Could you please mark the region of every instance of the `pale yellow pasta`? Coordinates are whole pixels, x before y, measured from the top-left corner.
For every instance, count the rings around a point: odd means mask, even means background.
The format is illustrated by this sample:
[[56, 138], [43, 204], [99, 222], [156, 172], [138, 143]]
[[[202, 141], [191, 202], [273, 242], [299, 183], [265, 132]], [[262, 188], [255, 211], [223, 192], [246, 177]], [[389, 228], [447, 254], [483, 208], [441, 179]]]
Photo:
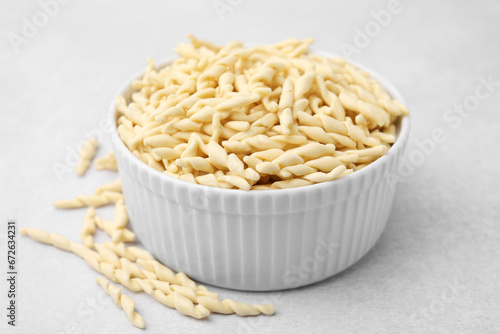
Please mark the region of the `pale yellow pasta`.
[[[58, 207], [69, 208], [90, 206], [86, 213], [81, 231], [82, 239], [86, 246], [71, 241], [55, 233], [46, 233], [42, 230], [30, 228], [24, 228], [20, 230], [21, 234], [27, 235], [36, 240], [76, 254], [87, 262], [89, 266], [109, 279], [124, 286], [134, 292], [144, 291], [166, 306], [176, 309], [182, 314], [196, 318], [204, 318], [210, 314], [210, 309], [218, 313], [228, 314], [235, 313], [241, 316], [264, 314], [274, 314], [274, 307], [270, 305], [251, 305], [235, 302], [229, 299], [220, 301], [217, 294], [208, 290], [203, 286], [198, 286], [183, 273], [174, 273], [154, 259], [151, 254], [137, 247], [125, 247], [122, 241], [132, 241], [135, 237], [132, 232], [125, 228], [128, 221], [128, 217], [121, 193], [121, 183], [119, 179], [95, 189], [96, 194], [79, 196], [73, 200], [59, 201], [55, 203]], [[120, 289], [112, 285], [104, 278], [97, 278], [97, 282], [125, 312], [132, 324], [139, 328], [144, 328], [145, 324], [141, 316], [135, 312], [135, 302], [127, 296], [122, 294]], [[101, 206], [110, 202], [116, 202], [115, 221], [105, 221], [96, 216], [94, 206]], [[93, 243], [92, 235], [95, 231], [96, 225], [115, 239], [116, 232], [128, 233], [134, 237], [121, 235], [119, 239], [101, 245]], [[246, 176], [256, 177], [250, 173], [250, 168], [242, 169], [243, 162], [237, 157], [239, 164], [234, 171]], [[206, 174], [204, 180], [208, 177], [216, 180], [214, 174]], [[235, 175], [218, 175], [235, 179]], [[144, 269], [131, 261], [137, 261]], [[90, 248], [95, 246], [96, 252]]]
[[159, 262], [153, 259], [138, 259], [136, 262], [144, 268], [150, 271], [155, 273], [158, 278], [163, 281], [168, 282], [171, 284], [175, 284], [191, 288], [195, 290], [198, 290], [196, 283], [190, 279], [185, 273], [179, 272], [176, 274], [169, 268], [165, 266]]
[[[117, 279], [125, 286], [134, 291], [143, 291], [153, 296], [166, 305], [177, 309], [180, 313], [197, 318], [201, 318], [209, 314], [205, 311], [227, 314], [235, 313], [241, 316], [250, 316], [262, 314], [270, 315], [274, 313], [274, 307], [271, 305], [250, 305], [233, 301], [229, 299], [220, 301], [217, 294], [209, 291], [203, 287], [199, 287], [184, 274], [180, 273], [175, 275], [167, 268], [156, 262], [152, 262], [163, 268], [155, 270], [158, 274], [158, 279], [152, 278], [133, 278], [132, 270], [115, 270]], [[170, 282], [175, 281], [175, 278], [182, 274], [181, 282], [185, 280], [192, 284], [186, 284], [180, 285]], [[140, 265], [148, 267], [148, 263], [139, 260]], [[193, 303], [200, 304], [194, 307]], [[135, 277], [142, 275], [136, 273]], [[177, 297], [174, 293], [180, 294]]]
[[108, 191], [121, 193], [122, 191], [122, 184], [120, 179], [119, 178], [114, 181], [107, 183], [99, 187], [95, 190], [95, 194], [100, 194], [104, 192], [104, 191]]
[[75, 171], [78, 176], [83, 176], [89, 167], [94, 157], [98, 147], [98, 141], [94, 138], [90, 138], [84, 142], [83, 146], [79, 153], [79, 156]]
[[290, 150], [287, 152], [294, 153], [308, 159], [313, 159], [318, 158], [324, 156], [331, 156], [335, 151], [335, 145], [331, 144], [327, 144], [325, 145], [320, 143], [312, 142], [310, 143]]
[[110, 236], [113, 242], [117, 243], [118, 242], [131, 242], [135, 241], [136, 237], [134, 233], [128, 229], [123, 227], [122, 228], [118, 227], [116, 223], [112, 221], [102, 219], [98, 216], [96, 216], [95, 219], [96, 226]]
[[288, 179], [295, 176], [301, 176], [313, 173], [317, 171], [317, 169], [313, 167], [303, 164], [296, 164], [298, 165], [289, 166], [282, 168], [278, 173], [278, 175], [284, 179]]
[[217, 313], [226, 314], [230, 314], [235, 313], [241, 316], [253, 316], [261, 314], [271, 315], [274, 314], [274, 305], [259, 305], [261, 304], [251, 305], [245, 303], [237, 302], [230, 299], [226, 299], [221, 301], [217, 298], [210, 296], [200, 296], [196, 298], [197, 303], [206, 307], [209, 311]]
[[[176, 273], [156, 260], [149, 252], [134, 246], [126, 247], [124, 243], [135, 241], [135, 234], [125, 227], [128, 223], [128, 215], [123, 197], [121, 181], [117, 179], [96, 189], [95, 195], [79, 196], [72, 200], [57, 201], [55, 205], [64, 208], [72, 208], [88, 206], [81, 229], [82, 244], [71, 241], [60, 235], [33, 228], [20, 228], [21, 235], [27, 235], [36, 240], [75, 254], [86, 261], [90, 267], [110, 280], [122, 285], [131, 291], [147, 293], [166, 306], [176, 309], [181, 314], [200, 319], [207, 317], [212, 312], [227, 314], [235, 313], [241, 316], [252, 316], [261, 314], [274, 315], [274, 305], [251, 305], [227, 299], [220, 301], [218, 294], [210, 291], [202, 285], [198, 285], [182, 272]], [[197, 181], [202, 184], [230, 187], [234, 186], [247, 190], [251, 189], [253, 181], [259, 179], [259, 174], [250, 167], [244, 169], [244, 163], [237, 155], [231, 154], [229, 158], [225, 155], [230, 171], [226, 174], [220, 170], [195, 177]], [[99, 277], [96, 281], [124, 311], [132, 324], [139, 328], [145, 328], [144, 320], [135, 310], [135, 302], [125, 295], [121, 294], [121, 289], [110, 284], [106, 279]], [[104, 220], [97, 216], [94, 208], [111, 202], [116, 202], [114, 221]], [[95, 244], [93, 236], [97, 226], [112, 237], [112, 241], [102, 244]], [[209, 144], [206, 148], [201, 136], [191, 134], [190, 139], [197, 142], [197, 148], [209, 155]], [[190, 175], [195, 180], [192, 173], [185, 173], [179, 177]], [[195, 156], [186, 158], [199, 158]]]
[[150, 59], [143, 78], [133, 83], [134, 92], [131, 99], [117, 98], [118, 132], [123, 141], [139, 159], [156, 169], [178, 179], [214, 187], [244, 189], [275, 189], [329, 181], [364, 167], [384, 154], [396, 140], [395, 122], [399, 116], [408, 114], [407, 107], [392, 98], [377, 81], [342, 58], [331, 58], [307, 53], [313, 39], [290, 39], [273, 45], [244, 48], [242, 42], [231, 42], [222, 47], [189, 36], [192, 44], [181, 44], [176, 49], [180, 56], [169, 65], [157, 70]]
[[[91, 268], [104, 275], [109, 279], [115, 282], [123, 285], [132, 291], [142, 291], [142, 285], [138, 284], [137, 280], [131, 279], [131, 275], [139, 276], [142, 279], [156, 279], [156, 275], [150, 276], [147, 275], [148, 271], [139, 269], [136, 265], [130, 262], [125, 258], [118, 258], [113, 251], [105, 251], [109, 248], [99, 245], [95, 245], [99, 253], [91, 250], [83, 245], [75, 243], [59, 235], [52, 233], [48, 234], [41, 230], [30, 228], [22, 228], [20, 233], [31, 237], [37, 241], [52, 245], [64, 250], [72, 252], [81, 257], [86, 261]], [[168, 306], [176, 308], [183, 314], [197, 318], [202, 318], [207, 316], [210, 312], [204, 307], [200, 305], [195, 306], [185, 302], [186, 297], [179, 294], [183, 297], [176, 297], [180, 300], [177, 302], [173, 300], [167, 301], [162, 298], [161, 302]], [[150, 260], [150, 254], [141, 250], [143, 252], [137, 252], [137, 255], [144, 256]], [[182, 282], [192, 282], [185, 274], [181, 274], [180, 277], [185, 276], [185, 278], [179, 280]], [[204, 293], [202, 295], [212, 295], [214, 294]], [[132, 246], [127, 249], [135, 249]]]
[[248, 181], [244, 178], [236, 175], [232, 175], [228, 174], [226, 175], [222, 175], [218, 177], [217, 178], [218, 181], [223, 181], [234, 186], [235, 187], [239, 189], [246, 190], [250, 190], [251, 186]]
[[213, 173], [214, 171], [213, 167], [207, 159], [200, 157], [185, 157], [187, 158], [183, 158], [177, 159], [175, 160], [175, 164], [181, 167], [194, 169], [195, 170], [204, 172], [209, 173]]
[[98, 207], [122, 200], [123, 200], [123, 194], [118, 192], [112, 191], [103, 191], [99, 194], [79, 195], [73, 199], [67, 200], [59, 200], [54, 202], [53, 205], [59, 208], [66, 209], [79, 208], [87, 206], [94, 207]]
[[194, 318], [201, 319], [207, 317], [211, 312], [205, 307], [201, 305], [194, 305], [193, 302], [181, 294], [175, 291], [168, 295], [157, 289], [153, 291], [153, 295], [158, 301], [167, 306], [173, 308], [177, 309], [180, 313]]
[[327, 172], [331, 171], [342, 164], [343, 163], [334, 157], [329, 156], [325, 156], [323, 157], [307, 161], [305, 164], [311, 167], [316, 168], [323, 172]]
[[214, 141], [210, 141], [207, 146], [208, 146], [208, 156], [212, 163], [215, 167], [223, 170], [228, 168], [228, 155], [224, 148]]
[[83, 225], [82, 225], [80, 234], [83, 244], [89, 248], [92, 248], [94, 244], [94, 240], [93, 235], [95, 231], [96, 227], [95, 214], [95, 210], [93, 207], [89, 207], [86, 212]]
[[128, 223], [128, 219], [129, 221], [127, 210], [123, 199], [118, 199], [120, 200], [116, 201], [115, 208], [114, 217], [114, 221], [117, 228], [124, 228]]
[[255, 169], [260, 173], [263, 174], [275, 174], [280, 170], [280, 166], [277, 164], [273, 162], [269, 162], [265, 161], [267, 162], [262, 162], [256, 165]]
[[153, 260], [154, 258], [150, 253], [144, 250], [134, 246], [126, 247], [123, 242], [107, 242], [102, 245], [111, 250], [121, 257], [125, 258], [133, 262], [137, 261], [138, 257], [140, 259]]
[[276, 148], [272, 148], [266, 150], [253, 153], [251, 156], [259, 159], [264, 160], [272, 161], [276, 159], [284, 153], [284, 151], [280, 149]]
[[304, 176], [303, 177], [304, 179], [315, 182], [321, 182], [330, 181], [335, 179], [339, 177], [346, 169], [345, 165], [340, 165], [328, 173], [318, 172], [311, 173]]
[[94, 161], [94, 168], [98, 170], [110, 170], [117, 171], [118, 169], [117, 162], [114, 155], [114, 151], [109, 153], [104, 157], [100, 158], [96, 158]]
[[312, 182], [307, 180], [295, 178], [295, 179], [286, 180], [282, 181], [277, 181], [273, 183], [272, 182], [271, 188], [276, 189], [280, 189], [293, 188], [312, 184]]
[[121, 258], [119, 262], [114, 264], [109, 262], [110, 260], [106, 258], [106, 262], [89, 258], [85, 258], [90, 267], [98, 272], [103, 274], [108, 278], [113, 281], [121, 284], [131, 291], [138, 292], [143, 291], [154, 296], [158, 301], [167, 306], [178, 310], [182, 314], [196, 318], [203, 318], [209, 315], [210, 311], [201, 305], [194, 306], [192, 301], [182, 294], [189, 296], [194, 293], [192, 289], [179, 289], [179, 292], [172, 291], [168, 283], [156, 280], [156, 275], [148, 276], [148, 271], [140, 270], [134, 263], [128, 263]]
[[33, 228], [22, 228], [19, 231], [21, 235], [26, 235], [35, 240], [39, 242], [51, 245], [66, 251], [71, 252], [82, 258], [88, 257], [89, 258], [100, 259], [99, 255], [96, 252], [81, 244], [73, 242], [58, 234], [54, 233], [47, 233], [41, 229]]
[[135, 310], [135, 302], [129, 297], [121, 293], [121, 289], [113, 285], [109, 284], [109, 281], [101, 277], [96, 278], [96, 283], [101, 286], [106, 293], [110, 295], [113, 300], [117, 305], [119, 307], [123, 309], [129, 320], [134, 326], [142, 329], [145, 328], [145, 323], [143, 319]]
[[195, 177], [195, 179], [198, 184], [210, 186], [215, 187], [221, 187], [218, 180], [217, 179], [214, 174], [206, 174], [204, 175], [203, 175]]

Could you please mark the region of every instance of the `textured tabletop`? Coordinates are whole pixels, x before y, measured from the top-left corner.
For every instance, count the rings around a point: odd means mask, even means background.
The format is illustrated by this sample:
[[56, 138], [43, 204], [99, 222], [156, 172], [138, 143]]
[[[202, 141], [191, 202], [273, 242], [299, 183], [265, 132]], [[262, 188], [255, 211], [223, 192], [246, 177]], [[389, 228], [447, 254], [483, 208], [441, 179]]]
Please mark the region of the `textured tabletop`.
[[[213, 314], [204, 322], [183, 316], [144, 294], [127, 293], [137, 301], [137, 310], [147, 323], [145, 333], [232, 333], [236, 332], [291, 333], [500, 333], [500, 156], [497, 144], [500, 140], [500, 4], [496, 1], [278, 1], [220, 0], [198, 1], [5, 1], [0, 3], [0, 309], [0, 333], [140, 333], [94, 282], [96, 274], [82, 261], [64, 252], [19, 236], [17, 246], [16, 328], [7, 325], [7, 219], [16, 219], [18, 227], [39, 227], [78, 241], [84, 210], [61, 211], [51, 207], [51, 201], [93, 191], [99, 184], [116, 179], [115, 173], [90, 170], [85, 178], [78, 178], [70, 167], [80, 142], [91, 134], [103, 138], [97, 155], [104, 156], [111, 148], [102, 124], [114, 93], [129, 76], [145, 66], [147, 58], [162, 59], [173, 55], [173, 47], [186, 39], [187, 33], [222, 44], [235, 39], [250, 43], [273, 43], [289, 37], [315, 37], [315, 48], [344, 55], [384, 75], [401, 91], [411, 112], [411, 137], [390, 218], [381, 239], [363, 259], [341, 274], [314, 285], [289, 291], [253, 293], [213, 288], [223, 297], [253, 303], [274, 303], [276, 315], [246, 318]], [[112, 208], [101, 211], [111, 218]]]

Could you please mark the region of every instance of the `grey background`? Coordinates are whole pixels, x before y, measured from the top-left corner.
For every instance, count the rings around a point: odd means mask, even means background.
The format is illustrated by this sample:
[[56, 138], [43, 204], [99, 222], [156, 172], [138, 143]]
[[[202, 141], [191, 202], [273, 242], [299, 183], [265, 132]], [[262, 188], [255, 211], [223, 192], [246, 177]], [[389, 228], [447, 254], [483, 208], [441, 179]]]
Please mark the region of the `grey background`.
[[[98, 130], [115, 90], [132, 74], [145, 67], [147, 56], [158, 60], [173, 55], [173, 46], [186, 40], [187, 32], [220, 44], [236, 39], [251, 43], [272, 43], [288, 37], [316, 37], [316, 48], [342, 55], [342, 45], [352, 45], [360, 51], [350, 57], [387, 77], [400, 89], [411, 111], [412, 132], [407, 157], [411, 168], [399, 185], [388, 227], [372, 251], [354, 266], [339, 275], [315, 285], [290, 291], [267, 293], [247, 293], [214, 288], [222, 297], [254, 303], [274, 302], [277, 312], [273, 317], [243, 318], [213, 314], [205, 321], [191, 320], [161, 305], [148, 296], [131, 294], [147, 324], [146, 332], [211, 332], [216, 333], [251, 332], [384, 333], [500, 333], [500, 318], [500, 161], [498, 145], [500, 138], [500, 3], [496, 1], [400, 1], [399, 14], [393, 14], [388, 24], [377, 31], [372, 11], [387, 10], [389, 1], [176, 1], [70, 1], [15, 50], [10, 40], [14, 34], [22, 36], [23, 17], [30, 21], [43, 9], [37, 1], [2, 0], [0, 8], [0, 184], [1, 254], [5, 254], [6, 219], [17, 218], [19, 227], [30, 226], [57, 232], [77, 242], [84, 210], [62, 211], [52, 208], [51, 201], [93, 191], [95, 187], [116, 177], [114, 173], [91, 170], [83, 180], [63, 168], [88, 132]], [[80, 260], [67, 253], [19, 237], [18, 319], [16, 328], [7, 327], [4, 311], [0, 312], [0, 331], [27, 333], [139, 333], [93, 281], [97, 275]], [[0, 278], [0, 309], [5, 310], [7, 289], [5, 278]], [[366, 46], [359, 43], [359, 30], [373, 29]], [[434, 130], [443, 132], [446, 140], [429, 144]], [[97, 155], [104, 156], [111, 148], [105, 139]], [[471, 110], [462, 116], [453, 112], [454, 105]], [[489, 93], [481, 80], [496, 81]], [[0, 255], [1, 272], [6, 272], [5, 255]], [[100, 213], [110, 219], [113, 210], [104, 208]], [[217, 9], [226, 3], [225, 13]]]

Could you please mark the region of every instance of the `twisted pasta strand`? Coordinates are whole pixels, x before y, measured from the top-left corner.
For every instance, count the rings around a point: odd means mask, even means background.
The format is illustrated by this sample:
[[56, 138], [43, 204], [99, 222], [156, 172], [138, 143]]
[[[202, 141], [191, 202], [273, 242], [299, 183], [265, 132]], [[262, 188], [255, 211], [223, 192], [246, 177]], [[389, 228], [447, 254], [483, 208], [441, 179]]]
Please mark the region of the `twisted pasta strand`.
[[83, 225], [82, 225], [80, 234], [83, 244], [89, 248], [92, 248], [94, 244], [94, 240], [93, 235], [95, 233], [96, 225], [95, 214], [95, 210], [93, 207], [89, 207], [86, 212]]
[[123, 199], [120, 199], [116, 202], [115, 206], [114, 221], [117, 228], [121, 228], [125, 227], [128, 223], [129, 219], [126, 207]]
[[209, 296], [201, 296], [197, 298], [197, 302], [205, 307], [212, 312], [224, 314], [230, 314], [235, 313], [240, 316], [253, 316], [261, 314], [270, 315], [274, 314], [274, 305], [263, 305], [259, 304], [251, 305], [244, 303], [234, 301], [230, 299], [226, 299], [222, 301], [216, 298]]
[[100, 207], [111, 203], [112, 202], [116, 202], [121, 199], [123, 201], [123, 194], [117, 192], [111, 191], [104, 191], [99, 194], [79, 195], [73, 199], [65, 200], [58, 200], [53, 203], [54, 206], [63, 209], [68, 209], [79, 208], [87, 206], [92, 207]]
[[113, 151], [109, 152], [105, 157], [100, 158], [96, 158], [94, 162], [94, 168], [97, 170], [108, 170], [117, 171], [118, 169], [117, 162]]
[[116, 243], [112, 242], [107, 242], [102, 245], [111, 250], [121, 257], [125, 258], [131, 262], [135, 262], [139, 259], [148, 260], [155, 260], [153, 256], [147, 251], [133, 246], [127, 248], [123, 242]]
[[153, 294], [154, 298], [163, 304], [169, 307], [174, 308], [184, 315], [199, 319], [207, 317], [211, 313], [208, 309], [202, 305], [198, 305], [194, 306], [193, 302], [188, 299], [181, 294], [177, 292], [173, 292], [172, 294], [168, 295], [159, 290], [154, 290]]
[[41, 229], [33, 228], [23, 228], [19, 231], [22, 235], [26, 235], [39, 242], [54, 246], [60, 249], [73, 253], [86, 261], [89, 265], [92, 268], [96, 271], [103, 274], [111, 280], [115, 282], [118, 282], [114, 272], [116, 263], [116, 261], [111, 260], [108, 253], [106, 259], [109, 262], [115, 262], [115, 265], [106, 262], [102, 262], [102, 258], [100, 254], [81, 244], [73, 242], [58, 234], [54, 233], [47, 233]]
[[128, 271], [120, 269], [116, 269], [115, 274], [118, 281], [123, 285], [132, 291], [137, 291], [135, 292], [143, 291], [151, 295], [160, 302], [168, 307], [176, 309], [179, 313], [199, 319], [207, 316], [211, 313], [203, 305], [194, 305], [192, 301], [185, 296], [178, 292], [171, 290], [167, 283], [150, 279], [145, 280], [137, 278], [131, 278], [131, 273]]
[[96, 283], [103, 288], [106, 293], [111, 296], [111, 297], [118, 307], [119, 306], [124, 311], [128, 318], [131, 323], [136, 327], [143, 329], [145, 328], [145, 323], [142, 317], [135, 311], [135, 307], [136, 303], [131, 298], [126, 295], [121, 293], [121, 289], [113, 285], [109, 284], [109, 281], [101, 277], [96, 277]]
[[84, 142], [83, 146], [79, 153], [79, 158], [75, 170], [77, 175], [82, 176], [86, 173], [91, 162], [94, 157], [98, 147], [98, 141], [94, 138], [90, 138], [85, 142]]
[[74, 253], [81, 258], [86, 258], [100, 260], [100, 257], [98, 253], [81, 244], [71, 241], [60, 235], [52, 232], [48, 233], [40, 229], [36, 228], [22, 228], [19, 230], [20, 234], [28, 236], [33, 239], [39, 242], [54, 246], [63, 250]]
[[169, 268], [154, 259], [148, 259], [138, 258], [137, 263], [145, 269], [155, 273], [160, 280], [173, 284], [177, 284], [186, 287], [188, 287], [196, 291], [198, 288], [195, 282], [188, 277], [185, 273], [179, 272], [176, 274]]
[[122, 193], [122, 184], [120, 179], [119, 178], [114, 181], [107, 183], [99, 187], [95, 190], [95, 194], [100, 194], [104, 192], [105, 191], [115, 192]]

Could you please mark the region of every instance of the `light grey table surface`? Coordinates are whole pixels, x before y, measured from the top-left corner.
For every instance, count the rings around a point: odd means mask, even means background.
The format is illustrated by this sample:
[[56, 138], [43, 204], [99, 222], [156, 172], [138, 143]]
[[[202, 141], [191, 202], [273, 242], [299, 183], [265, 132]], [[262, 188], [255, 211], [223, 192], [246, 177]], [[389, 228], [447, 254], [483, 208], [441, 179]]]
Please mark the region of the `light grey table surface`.
[[[161, 59], [173, 55], [173, 47], [191, 34], [218, 43], [240, 40], [250, 43], [272, 43], [288, 37], [315, 37], [316, 48], [348, 56], [387, 77], [400, 89], [411, 111], [412, 132], [407, 157], [409, 169], [399, 186], [387, 227], [378, 243], [363, 259], [343, 273], [312, 286], [289, 291], [266, 293], [249, 293], [214, 288], [222, 297], [249, 302], [274, 302], [277, 312], [271, 317], [243, 318], [213, 314], [204, 322], [185, 317], [144, 295], [131, 293], [147, 324], [146, 333], [200, 332], [205, 333], [263, 332], [276, 333], [500, 333], [500, 153], [500, 3], [496, 1], [402, 1], [395, 5], [387, 1], [251, 1], [247, 0], [185, 1], [67, 1], [57, 7], [41, 5], [52, 1], [6, 1], [0, 3], [0, 247], [0, 333], [139, 333], [94, 283], [95, 273], [84, 262], [62, 251], [18, 237], [17, 326], [7, 326], [6, 239], [6, 219], [16, 219], [19, 227], [40, 227], [78, 241], [84, 210], [63, 211], [52, 208], [51, 201], [93, 191], [95, 187], [116, 177], [114, 173], [91, 170], [83, 180], [64, 167], [87, 134], [98, 132], [114, 93], [126, 78], [145, 66], [147, 58]], [[109, 140], [104, 139], [97, 155], [103, 157], [110, 149]], [[432, 140], [435, 131], [443, 133], [444, 140]], [[103, 216], [111, 217], [113, 209], [103, 209]], [[390, 18], [379, 13], [392, 9]], [[40, 26], [30, 30], [32, 22]]]

